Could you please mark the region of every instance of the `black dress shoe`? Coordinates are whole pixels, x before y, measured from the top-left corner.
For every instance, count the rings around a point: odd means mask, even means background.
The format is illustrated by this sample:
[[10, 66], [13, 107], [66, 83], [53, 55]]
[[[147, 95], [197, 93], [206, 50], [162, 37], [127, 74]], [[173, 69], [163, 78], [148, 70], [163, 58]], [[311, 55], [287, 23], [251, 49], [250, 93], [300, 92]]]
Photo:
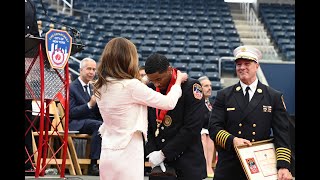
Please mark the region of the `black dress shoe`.
[[89, 165], [88, 175], [99, 176], [99, 168], [98, 164], [93, 164]]

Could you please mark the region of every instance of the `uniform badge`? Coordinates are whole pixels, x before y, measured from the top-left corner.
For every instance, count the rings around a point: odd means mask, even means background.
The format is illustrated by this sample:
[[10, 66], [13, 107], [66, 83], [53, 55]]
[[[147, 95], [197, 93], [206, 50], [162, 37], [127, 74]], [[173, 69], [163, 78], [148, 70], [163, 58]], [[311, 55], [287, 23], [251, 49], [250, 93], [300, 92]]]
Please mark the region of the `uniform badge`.
[[236, 86], [236, 91], [238, 91], [242, 88], [239, 86], [237, 88]]
[[235, 110], [234, 106], [233, 108], [227, 108], [227, 111], [234, 111]]
[[168, 127], [169, 126], [172, 124], [172, 119], [169, 115], [165, 115], [164, 120], [163, 122], [164, 126]]
[[271, 113], [272, 111], [272, 106], [267, 106], [263, 105], [263, 112], [267, 112]]
[[257, 89], [258, 94], [259, 93], [262, 93], [262, 89], [258, 88], [260, 89]]
[[285, 106], [283, 95], [281, 95], [281, 99], [284, 107], [286, 111], [286, 104]]
[[202, 90], [202, 89], [201, 85], [200, 85], [196, 83], [193, 85], [193, 94], [195, 98], [201, 100], [203, 95]]

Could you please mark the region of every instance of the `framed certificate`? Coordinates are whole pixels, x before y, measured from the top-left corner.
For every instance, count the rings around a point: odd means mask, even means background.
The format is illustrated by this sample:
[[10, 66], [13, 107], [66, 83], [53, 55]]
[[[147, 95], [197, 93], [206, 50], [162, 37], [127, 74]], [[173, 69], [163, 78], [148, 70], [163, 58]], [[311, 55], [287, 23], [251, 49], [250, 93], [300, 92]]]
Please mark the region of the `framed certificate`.
[[244, 146], [235, 146], [235, 149], [240, 160], [247, 177], [250, 180], [276, 180], [277, 178], [276, 159], [276, 155], [274, 145], [271, 141], [273, 140], [271, 139], [267, 139], [269, 140], [265, 140], [252, 143], [252, 146], [242, 145]]

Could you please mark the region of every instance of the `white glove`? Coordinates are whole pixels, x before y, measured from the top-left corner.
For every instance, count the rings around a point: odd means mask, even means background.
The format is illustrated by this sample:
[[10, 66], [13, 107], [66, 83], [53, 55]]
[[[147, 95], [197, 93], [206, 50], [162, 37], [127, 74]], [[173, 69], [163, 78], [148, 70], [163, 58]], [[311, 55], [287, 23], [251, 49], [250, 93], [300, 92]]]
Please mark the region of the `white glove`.
[[147, 154], [147, 158], [149, 158], [149, 162], [151, 163], [152, 168], [159, 165], [164, 161], [165, 157], [161, 150], [157, 151], [154, 151], [148, 155]]
[[161, 163], [160, 164], [160, 169], [161, 167], [162, 172], [166, 172], [166, 168], [163, 162]]

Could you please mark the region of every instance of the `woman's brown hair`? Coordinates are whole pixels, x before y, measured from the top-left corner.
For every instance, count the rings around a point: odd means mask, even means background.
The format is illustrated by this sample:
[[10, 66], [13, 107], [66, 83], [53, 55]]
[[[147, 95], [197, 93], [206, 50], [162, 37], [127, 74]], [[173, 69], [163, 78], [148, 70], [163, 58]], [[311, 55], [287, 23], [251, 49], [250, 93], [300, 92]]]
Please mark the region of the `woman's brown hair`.
[[99, 99], [101, 92], [97, 91], [97, 89], [101, 88], [103, 85], [108, 83], [106, 77], [110, 77], [118, 79], [131, 79], [135, 78], [140, 80], [140, 77], [138, 65], [139, 60], [138, 59], [138, 55], [136, 47], [131, 41], [125, 38], [121, 37], [117, 37], [112, 39], [107, 43], [105, 47], [98, 64], [97, 71], [98, 78], [94, 85], [94, 93]]

